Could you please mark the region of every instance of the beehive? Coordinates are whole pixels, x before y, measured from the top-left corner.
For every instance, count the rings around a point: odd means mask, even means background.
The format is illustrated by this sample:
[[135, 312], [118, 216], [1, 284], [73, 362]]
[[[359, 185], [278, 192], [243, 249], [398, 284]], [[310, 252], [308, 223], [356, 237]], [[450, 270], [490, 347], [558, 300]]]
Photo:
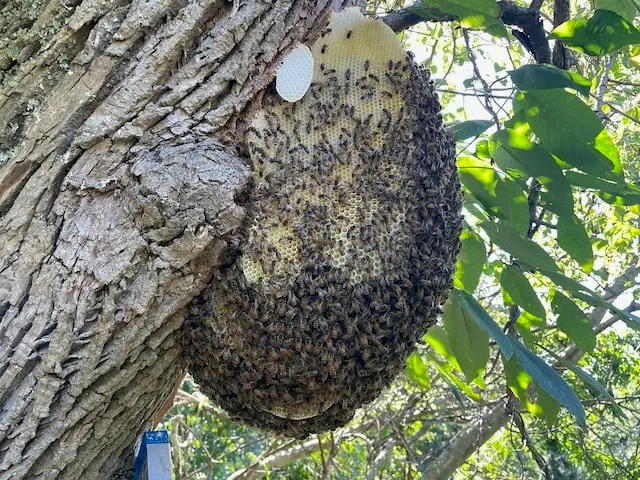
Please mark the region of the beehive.
[[193, 308], [185, 328], [184, 347], [192, 373], [204, 392], [236, 419], [278, 433], [298, 437], [343, 426], [360, 406], [375, 399], [400, 371], [418, 339], [434, 321], [449, 290], [459, 242], [461, 201], [452, 143], [443, 129], [439, 104], [427, 72], [405, 53], [393, 32], [380, 21], [365, 18], [355, 9], [336, 14], [311, 48], [315, 63], [312, 85], [301, 101], [290, 103], [266, 94], [264, 109], [258, 113], [246, 135], [255, 181], [249, 204], [251, 222], [236, 263], [216, 273], [210, 288]]

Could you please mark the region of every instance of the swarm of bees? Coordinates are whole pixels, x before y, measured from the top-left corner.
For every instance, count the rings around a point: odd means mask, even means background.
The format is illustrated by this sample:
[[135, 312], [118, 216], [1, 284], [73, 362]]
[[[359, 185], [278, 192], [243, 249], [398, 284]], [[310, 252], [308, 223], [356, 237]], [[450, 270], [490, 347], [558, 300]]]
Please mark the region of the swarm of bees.
[[394, 34], [381, 22], [362, 17], [356, 10], [338, 13], [311, 49], [316, 63], [312, 86], [301, 101], [289, 103], [269, 97], [246, 133], [255, 182], [249, 203], [250, 220], [237, 262], [215, 273], [210, 287], [193, 307], [184, 331], [184, 350], [190, 362], [190, 371], [205, 393], [237, 420], [284, 435], [299, 438], [345, 425], [360, 406], [375, 399], [402, 369], [416, 342], [434, 322], [449, 291], [459, 243], [461, 198], [452, 142], [443, 129], [439, 103], [428, 73], [404, 52]]

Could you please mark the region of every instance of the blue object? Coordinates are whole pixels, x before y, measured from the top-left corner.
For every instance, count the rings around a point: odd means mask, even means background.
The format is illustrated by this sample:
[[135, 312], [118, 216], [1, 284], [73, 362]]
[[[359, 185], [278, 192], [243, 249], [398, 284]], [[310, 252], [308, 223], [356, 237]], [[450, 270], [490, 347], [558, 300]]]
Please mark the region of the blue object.
[[[165, 478], [171, 478], [170, 468], [171, 464], [169, 452], [169, 438], [167, 430], [159, 430], [155, 431], [148, 431], [143, 434], [141, 443], [135, 465], [134, 480], [162, 480]], [[152, 474], [160, 468], [166, 471], [168, 466], [168, 477], [160, 473]], [[157, 445], [164, 447], [159, 449], [151, 447]], [[147, 472], [147, 479], [142, 475]]]

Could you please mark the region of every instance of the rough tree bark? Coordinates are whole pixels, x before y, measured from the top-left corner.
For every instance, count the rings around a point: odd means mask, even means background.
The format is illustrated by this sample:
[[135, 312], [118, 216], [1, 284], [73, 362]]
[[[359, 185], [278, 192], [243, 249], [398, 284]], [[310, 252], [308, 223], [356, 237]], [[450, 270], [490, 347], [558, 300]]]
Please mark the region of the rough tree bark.
[[0, 5], [0, 406], [0, 479], [103, 479], [130, 468], [135, 443], [185, 371], [176, 334], [185, 316], [185, 307], [202, 290], [214, 268], [224, 262], [229, 240], [244, 218], [240, 197], [250, 177], [237, 136], [256, 96], [270, 83], [278, 58], [299, 39], [311, 39], [318, 33], [330, 8], [343, 8], [342, 2], [316, 1], [84, 0], [26, 2], [11, 0]]

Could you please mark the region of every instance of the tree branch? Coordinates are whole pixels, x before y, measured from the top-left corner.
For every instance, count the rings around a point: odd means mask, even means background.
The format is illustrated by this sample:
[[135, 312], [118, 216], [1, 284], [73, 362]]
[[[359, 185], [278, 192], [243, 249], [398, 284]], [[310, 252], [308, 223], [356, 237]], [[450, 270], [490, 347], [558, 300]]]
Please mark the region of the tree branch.
[[467, 429], [455, 436], [449, 445], [447, 445], [442, 453], [432, 461], [426, 464], [424, 473], [423, 480], [437, 480], [450, 477], [466, 460], [478, 448], [490, 439], [496, 432], [502, 428], [509, 418], [507, 411], [504, 404], [499, 404], [473, 423]]
[[531, 439], [526, 428], [523, 418], [517, 407], [518, 401], [512, 392], [509, 392], [509, 400], [507, 404], [507, 408], [512, 415], [513, 421], [517, 428], [523, 441], [531, 453], [534, 460], [542, 472], [546, 480], [548, 480], [552, 478], [548, 465], [541, 453], [540, 453]]
[[[554, 46], [553, 55], [553, 64], [559, 68], [567, 70], [571, 66], [572, 58], [570, 53], [561, 41], [556, 41]], [[570, 9], [569, 0], [554, 0], [554, 12], [553, 25], [555, 27], [569, 20], [570, 18]]]
[[[500, 18], [504, 24], [519, 27], [528, 38], [535, 60], [539, 63], [551, 63], [551, 52], [541, 20], [539, 8], [534, 8], [539, 2], [534, 2], [531, 8], [523, 7], [507, 0], [498, 2], [500, 10]], [[431, 18], [426, 18], [416, 13], [422, 4], [418, 3], [403, 9], [393, 11], [382, 19], [394, 32], [399, 32], [425, 21], [434, 21], [439, 22], [456, 20], [456, 18], [448, 15], [438, 15]]]

